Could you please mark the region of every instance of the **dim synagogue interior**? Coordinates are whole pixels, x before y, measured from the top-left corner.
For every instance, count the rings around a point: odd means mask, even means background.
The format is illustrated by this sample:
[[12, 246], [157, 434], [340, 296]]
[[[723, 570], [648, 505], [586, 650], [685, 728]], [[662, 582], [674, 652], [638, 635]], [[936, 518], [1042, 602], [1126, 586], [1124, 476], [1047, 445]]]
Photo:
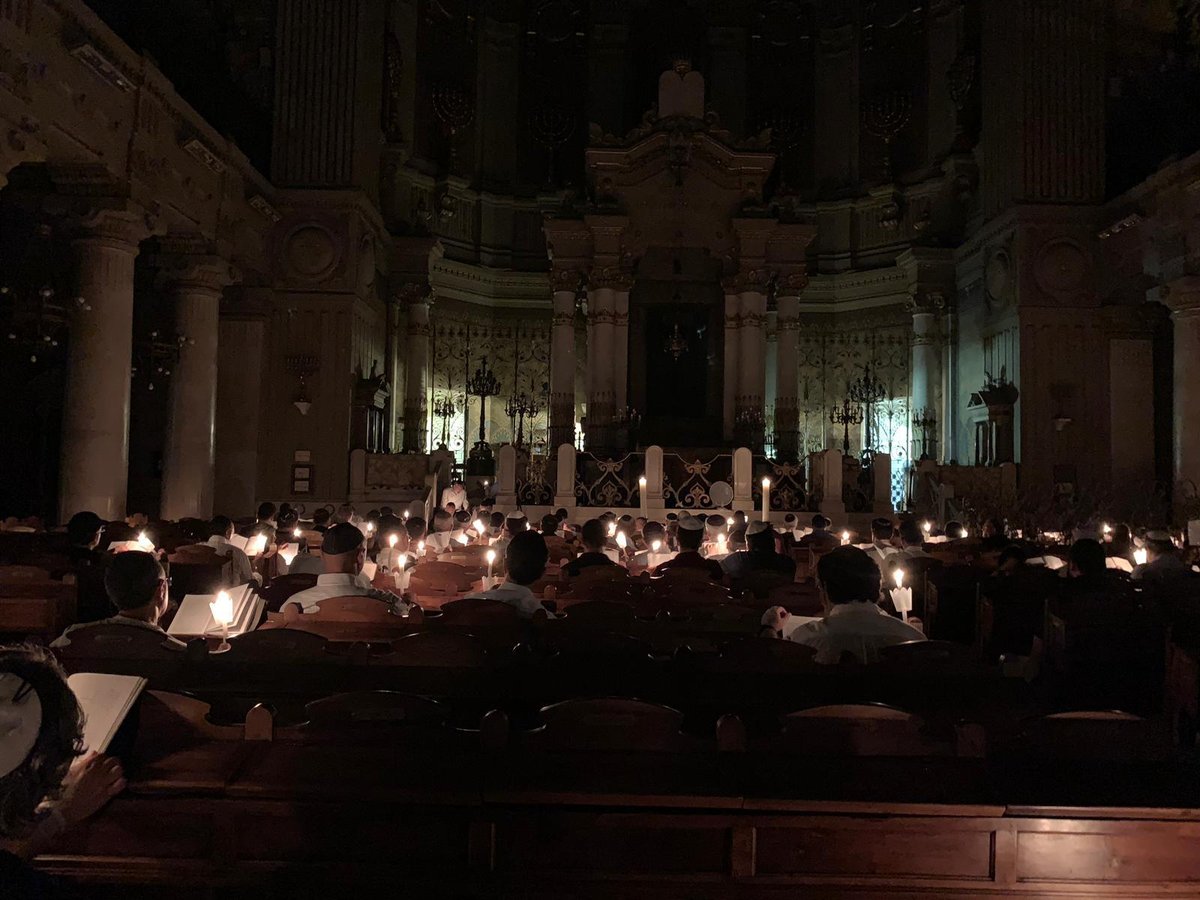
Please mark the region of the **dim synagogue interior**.
[[1181, 0], [0, 0], [0, 898], [475, 897], [553, 898], [1200, 897], [1200, 1]]

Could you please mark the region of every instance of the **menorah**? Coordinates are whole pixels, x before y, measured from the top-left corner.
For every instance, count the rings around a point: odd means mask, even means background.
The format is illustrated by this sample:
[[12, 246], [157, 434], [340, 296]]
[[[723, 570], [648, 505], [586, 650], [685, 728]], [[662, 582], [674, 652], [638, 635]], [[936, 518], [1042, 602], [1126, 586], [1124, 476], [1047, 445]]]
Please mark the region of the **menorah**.
[[849, 456], [850, 450], [849, 428], [863, 423], [863, 412], [861, 407], [856, 406], [850, 398], [846, 398], [840, 407], [834, 406], [830, 412], [830, 420], [833, 425], [839, 425], [843, 427], [843, 454]]
[[532, 432], [533, 419], [542, 411], [542, 403], [537, 398], [523, 391], [507, 400], [504, 411], [515, 425], [516, 437], [515, 446], [519, 448], [524, 446], [524, 425], [526, 417], [529, 417]]
[[884, 183], [890, 183], [892, 179], [891, 144], [898, 135], [908, 124], [911, 118], [912, 106], [911, 96], [905, 91], [886, 91], [875, 95], [864, 103], [862, 117], [864, 130], [872, 136], [882, 141], [884, 145], [883, 163], [884, 173]]
[[849, 400], [860, 405], [862, 413], [861, 422], [865, 421], [866, 427], [863, 450], [874, 450], [871, 409], [874, 405], [882, 401], [887, 395], [887, 387], [871, 374], [870, 364], [863, 366], [864, 374], [849, 386]]
[[[920, 456], [921, 460], [933, 458], [936, 451], [936, 433], [937, 419], [935, 411], [931, 408], [926, 407], [914, 412], [912, 423], [913, 428], [920, 431], [921, 452]], [[934, 432], [934, 437], [930, 436], [930, 432]]]
[[434, 416], [442, 421], [442, 431], [441, 442], [442, 446], [448, 446], [449, 442], [450, 421], [458, 411], [461, 400], [457, 400], [452, 394], [447, 393], [436, 396], [432, 411]]
[[480, 401], [478, 441], [469, 453], [468, 466], [472, 474], [490, 474], [492, 467], [493, 454], [485, 436], [486, 418], [486, 401], [488, 397], [497, 396], [500, 392], [500, 383], [494, 372], [488, 365], [488, 358], [484, 356], [479, 367], [467, 382], [466, 389], [468, 395], [479, 397]]

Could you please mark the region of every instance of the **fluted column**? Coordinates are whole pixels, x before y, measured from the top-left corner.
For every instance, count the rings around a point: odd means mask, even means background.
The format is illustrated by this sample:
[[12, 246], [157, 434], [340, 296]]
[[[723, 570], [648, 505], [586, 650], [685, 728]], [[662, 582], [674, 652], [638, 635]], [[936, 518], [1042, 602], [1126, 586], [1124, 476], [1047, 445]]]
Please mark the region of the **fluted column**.
[[171, 377], [169, 417], [164, 450], [161, 516], [169, 521], [188, 517], [210, 519], [213, 512], [214, 458], [220, 297], [225, 286], [237, 280], [238, 272], [217, 255], [181, 255], [166, 258], [160, 278], [175, 306], [176, 333], [185, 339]]
[[588, 407], [587, 414], [589, 446], [593, 449], [608, 449], [613, 407], [614, 292], [611, 287], [600, 287], [589, 290], [588, 392]]
[[628, 359], [629, 337], [629, 302], [630, 284], [623, 281], [613, 289], [612, 378], [613, 403], [615, 409], [623, 409], [628, 406]]
[[549, 419], [549, 446], [554, 449], [565, 443], [574, 444], [576, 351], [575, 338], [575, 315], [576, 297], [574, 285], [578, 282], [578, 273], [568, 270], [555, 272], [555, 288], [552, 303], [551, 389]]
[[1188, 482], [1200, 486], [1200, 276], [1188, 275], [1171, 282], [1166, 299], [1174, 326], [1173, 473], [1176, 486]]
[[[910, 418], [914, 421], [919, 417], [931, 413], [936, 415], [940, 428], [942, 417], [935, 401], [941, 382], [942, 365], [938, 313], [944, 306], [944, 298], [939, 294], [917, 292], [910, 295], [908, 306], [913, 318], [913, 329], [911, 345], [911, 365]], [[912, 458], [917, 458], [922, 451], [929, 452], [929, 447], [921, 448], [919, 429], [914, 426], [910, 430], [910, 441], [912, 445]], [[936, 432], [930, 435], [930, 439], [938, 437]]]
[[725, 296], [723, 396], [723, 436], [726, 441], [732, 441], [735, 436], [740, 387], [740, 373], [739, 366], [741, 355], [740, 337], [741, 323], [741, 309], [740, 282], [736, 279], [726, 279], [724, 283]]
[[403, 447], [405, 452], [416, 453], [426, 453], [427, 407], [430, 332], [430, 302], [426, 296], [412, 301], [408, 308], [408, 349], [406, 363], [406, 385], [404, 415], [404, 432]]
[[108, 209], [90, 211], [77, 220], [78, 236], [71, 242], [77, 259], [77, 294], [88, 304], [73, 310], [69, 342], [62, 439], [59, 503], [60, 519], [64, 521], [76, 512], [90, 509], [108, 521], [123, 518], [127, 494], [134, 265], [139, 243], [150, 234], [145, 212], [133, 203], [121, 202]]
[[744, 291], [741, 296], [742, 321], [741, 328], [741, 387], [742, 405], [749, 410], [762, 410], [766, 387], [766, 296], [759, 289]]
[[777, 458], [788, 461], [797, 461], [800, 455], [799, 442], [799, 375], [798, 366], [799, 344], [799, 298], [797, 288], [789, 286], [777, 297], [776, 344], [775, 446]]

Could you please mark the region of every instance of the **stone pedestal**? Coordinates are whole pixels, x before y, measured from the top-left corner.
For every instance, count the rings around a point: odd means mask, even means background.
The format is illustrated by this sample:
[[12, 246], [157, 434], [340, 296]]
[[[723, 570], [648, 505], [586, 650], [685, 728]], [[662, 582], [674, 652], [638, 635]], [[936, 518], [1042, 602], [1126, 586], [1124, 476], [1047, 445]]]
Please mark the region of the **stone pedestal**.
[[164, 451], [161, 517], [170, 520], [189, 518], [210, 519], [213, 513], [214, 445], [217, 386], [219, 311], [222, 289], [237, 278], [237, 272], [220, 256], [184, 256], [167, 260], [165, 269], [160, 277], [174, 303], [176, 311], [176, 332], [185, 338], [170, 384], [170, 411]]
[[65, 391], [59, 502], [59, 512], [62, 522], [78, 511], [91, 510], [107, 521], [119, 519], [124, 516], [128, 475], [128, 439], [134, 284], [134, 264], [139, 242], [150, 234], [144, 211], [130, 203], [120, 203], [109, 209], [90, 212], [78, 220], [78, 235], [72, 243], [77, 257], [77, 292], [90, 308], [75, 308], [71, 324]]

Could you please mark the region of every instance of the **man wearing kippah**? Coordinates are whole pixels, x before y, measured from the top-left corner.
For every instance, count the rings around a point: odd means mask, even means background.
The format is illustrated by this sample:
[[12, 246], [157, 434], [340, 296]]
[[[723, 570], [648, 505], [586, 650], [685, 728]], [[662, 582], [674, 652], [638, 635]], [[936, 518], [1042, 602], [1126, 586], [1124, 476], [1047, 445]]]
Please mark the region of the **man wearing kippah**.
[[319, 612], [321, 601], [337, 597], [366, 596], [381, 600], [399, 608], [406, 604], [399, 597], [388, 592], [375, 589], [361, 574], [366, 557], [365, 537], [356, 526], [342, 521], [328, 529], [325, 534], [322, 549], [322, 562], [325, 573], [318, 576], [316, 587], [294, 594], [283, 606], [296, 605], [305, 615]]
[[699, 552], [705, 533], [705, 524], [702, 520], [686, 514], [678, 520], [677, 538], [680, 549], [674, 558], [659, 565], [655, 571], [660, 575], [673, 570], [684, 569], [703, 569], [715, 581], [721, 581], [724, 573], [719, 561], [707, 559]]
[[747, 550], [732, 553], [720, 562], [725, 574], [733, 578], [741, 578], [758, 573], [776, 573], [794, 578], [796, 569], [795, 561], [790, 557], [777, 553], [775, 547], [775, 531], [768, 522], [754, 521], [746, 527]]

